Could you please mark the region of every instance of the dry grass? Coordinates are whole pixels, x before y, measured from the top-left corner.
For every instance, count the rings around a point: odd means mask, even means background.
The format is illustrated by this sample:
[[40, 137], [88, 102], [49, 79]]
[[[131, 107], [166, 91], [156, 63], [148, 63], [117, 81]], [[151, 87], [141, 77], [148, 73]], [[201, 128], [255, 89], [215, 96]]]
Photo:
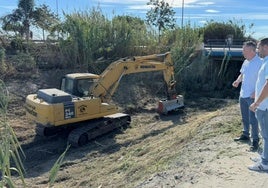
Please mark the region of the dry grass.
[[[135, 116], [132, 122], [131, 127], [125, 130], [122, 134], [118, 134], [115, 138], [115, 143], [95, 143], [102, 147], [104, 151], [109, 151], [108, 155], [98, 151], [91, 152], [86, 155], [83, 165], [78, 163], [72, 167], [72, 174], [80, 175], [80, 177], [86, 177], [75, 181], [63, 181], [57, 185], [80, 186], [85, 185], [95, 187], [127, 187], [133, 187], [137, 185], [137, 182], [141, 182], [149, 179], [153, 174], [167, 170], [172, 162], [179, 156], [184, 155], [181, 151], [184, 146], [194, 137], [201, 140], [209, 139], [209, 137], [214, 137], [218, 134], [224, 134], [232, 131], [232, 127], [237, 127], [236, 124], [232, 126], [230, 122], [224, 125], [221, 125], [217, 122], [210, 126], [210, 130], [201, 134], [200, 134], [206, 124], [222, 116], [222, 109], [210, 112], [203, 112], [200, 114], [186, 117], [182, 115], [175, 115], [171, 117], [165, 117], [157, 120], [157, 117], [150, 114], [144, 114], [141, 116]], [[65, 169], [62, 169], [62, 173], [64, 174]], [[235, 121], [235, 124], [239, 123]]]

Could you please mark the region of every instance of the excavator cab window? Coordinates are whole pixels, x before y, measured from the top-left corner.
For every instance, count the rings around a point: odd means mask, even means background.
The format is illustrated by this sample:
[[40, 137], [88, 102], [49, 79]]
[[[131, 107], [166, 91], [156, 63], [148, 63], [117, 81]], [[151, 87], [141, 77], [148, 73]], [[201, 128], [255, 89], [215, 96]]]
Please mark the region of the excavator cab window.
[[74, 78], [63, 77], [65, 78], [62, 78], [61, 86], [61, 90], [66, 92], [72, 95], [79, 97], [84, 97], [89, 95], [89, 91], [90, 87], [94, 84], [94, 79], [90, 78], [79, 78], [72, 79]]
[[91, 79], [78, 79], [77, 82], [76, 87], [77, 85], [77, 96], [81, 97], [88, 96], [89, 89], [93, 83], [93, 80]]
[[74, 89], [73, 91], [74, 85], [74, 80], [69, 78], [64, 78], [66, 77], [62, 78], [61, 85], [61, 90], [66, 92], [70, 94], [74, 94]]

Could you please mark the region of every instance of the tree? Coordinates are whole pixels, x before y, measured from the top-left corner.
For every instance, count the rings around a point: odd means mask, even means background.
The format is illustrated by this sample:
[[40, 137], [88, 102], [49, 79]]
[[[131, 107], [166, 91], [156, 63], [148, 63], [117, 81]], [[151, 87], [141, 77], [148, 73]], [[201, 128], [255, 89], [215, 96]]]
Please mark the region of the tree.
[[168, 29], [172, 29], [175, 28], [175, 17], [174, 19], [175, 11], [169, 6], [168, 2], [167, 4], [164, 0], [158, 1], [160, 0], [149, 0], [151, 1], [147, 3], [147, 5], [151, 5], [152, 7], [146, 14], [146, 19], [147, 23], [156, 27], [157, 27], [159, 36], [159, 43], [160, 41], [161, 31]]
[[14, 10], [13, 11], [12, 13], [1, 17], [2, 25], [2, 29], [6, 31], [11, 31], [23, 37], [28, 41], [31, 35], [30, 27], [31, 25], [36, 26], [43, 29], [48, 30], [49, 26], [50, 25], [58, 21], [58, 19], [56, 15], [50, 12], [50, 11], [47, 6], [43, 5], [40, 5], [42, 6], [36, 8], [34, 4], [34, 0], [19, 0], [18, 4], [18, 8]]
[[43, 39], [45, 39], [45, 35], [44, 31], [51, 31], [53, 29], [52, 25], [54, 25], [54, 26], [59, 24], [59, 20], [57, 16], [53, 13], [52, 13], [47, 5], [42, 5], [39, 7], [37, 7], [33, 13], [34, 21], [35, 21], [34, 23], [43, 30]]
[[231, 35], [235, 40], [243, 41], [246, 37], [245, 35], [246, 31], [245, 25], [242, 24], [242, 25], [233, 21], [229, 20], [228, 22], [216, 22], [212, 20], [206, 24], [203, 31], [204, 33], [204, 41], [205, 43], [209, 41], [210, 39], [217, 40], [222, 40], [224, 41], [227, 37]]

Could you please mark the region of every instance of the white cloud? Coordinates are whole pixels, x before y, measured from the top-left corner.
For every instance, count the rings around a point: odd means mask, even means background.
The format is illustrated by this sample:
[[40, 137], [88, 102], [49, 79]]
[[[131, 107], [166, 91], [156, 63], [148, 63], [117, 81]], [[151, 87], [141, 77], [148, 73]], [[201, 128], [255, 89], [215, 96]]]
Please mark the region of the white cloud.
[[208, 22], [205, 20], [200, 20], [199, 23], [202, 24], [206, 24]]
[[214, 2], [201, 2], [197, 3], [197, 4], [205, 6], [212, 5], [216, 3]]
[[205, 9], [205, 12], [212, 13], [219, 13], [220, 11], [215, 10], [211, 9], [207, 9], [206, 11]]
[[194, 4], [198, 2], [198, 0], [183, 0], [185, 1], [181, 0], [167, 0], [164, 2], [170, 3], [168, 4], [174, 8], [177, 8], [182, 7], [183, 3], [185, 7], [190, 6], [188, 5]]
[[150, 9], [150, 6], [146, 5], [132, 5], [128, 6], [128, 9], [135, 10], [143, 10]]

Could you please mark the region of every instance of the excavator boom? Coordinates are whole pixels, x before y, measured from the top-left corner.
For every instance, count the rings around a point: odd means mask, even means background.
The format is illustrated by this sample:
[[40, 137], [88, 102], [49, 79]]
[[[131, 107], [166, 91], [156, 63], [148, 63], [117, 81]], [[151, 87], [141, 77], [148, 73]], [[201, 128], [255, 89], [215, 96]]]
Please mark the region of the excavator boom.
[[173, 63], [171, 60], [171, 53], [166, 53], [164, 54], [157, 54], [145, 56], [137, 56], [130, 58], [124, 58], [114, 62], [108, 66], [105, 70], [100, 76], [98, 82], [90, 88], [89, 93], [96, 97], [100, 98], [104, 102], [109, 102], [112, 96], [116, 90], [122, 77], [125, 75], [144, 72], [162, 71], [164, 79], [166, 83], [168, 96], [166, 97], [171, 98], [172, 96], [170, 95], [175, 93], [175, 89], [174, 84], [175, 86], [174, 72]]

